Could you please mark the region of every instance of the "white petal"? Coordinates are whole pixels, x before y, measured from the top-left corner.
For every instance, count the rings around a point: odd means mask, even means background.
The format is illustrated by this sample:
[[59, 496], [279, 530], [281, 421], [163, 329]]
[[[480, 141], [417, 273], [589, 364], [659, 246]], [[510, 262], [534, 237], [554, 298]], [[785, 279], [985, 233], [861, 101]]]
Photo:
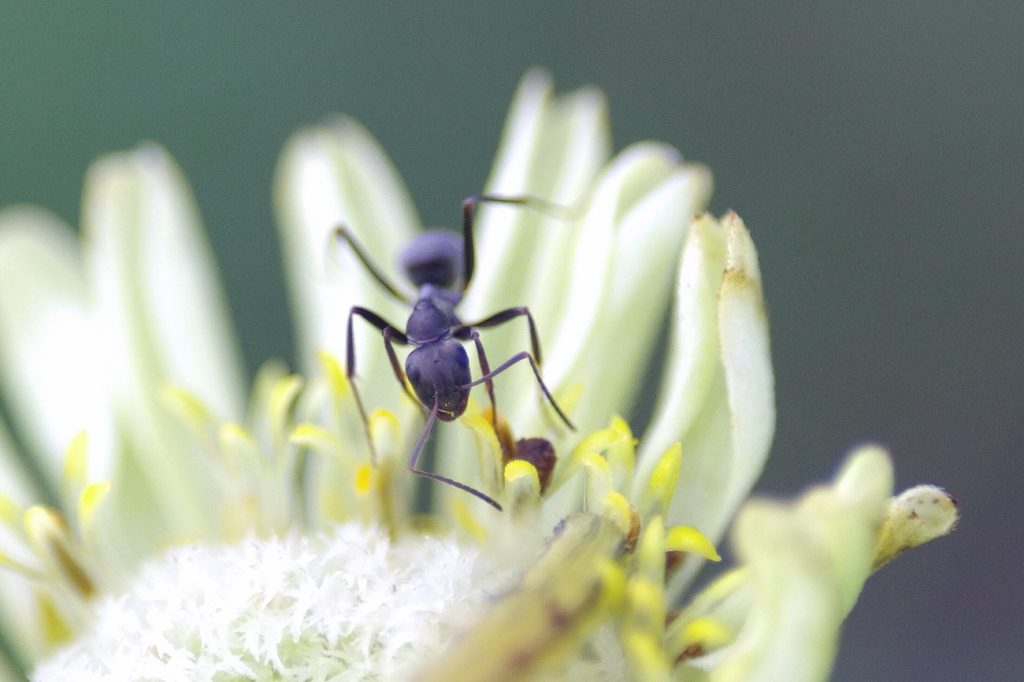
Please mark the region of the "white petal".
[[[344, 363], [348, 312], [353, 305], [369, 308], [402, 330], [410, 309], [390, 297], [366, 271], [349, 248], [336, 243], [333, 230], [343, 223], [351, 230], [381, 271], [399, 288], [410, 289], [392, 266], [401, 249], [419, 231], [419, 220], [404, 185], [387, 156], [366, 129], [351, 119], [337, 119], [334, 123], [301, 131], [292, 136], [282, 153], [275, 179], [275, 204], [287, 276], [298, 333], [301, 366], [306, 371], [314, 371], [314, 350], [325, 347]], [[395, 409], [401, 391], [386, 357], [380, 332], [360, 318], [354, 321], [357, 372], [367, 409], [379, 407]]]
[[32, 208], [9, 208], [0, 213], [0, 358], [7, 403], [44, 475], [48, 477], [53, 490], [57, 490], [64, 453], [74, 435], [83, 430], [89, 430], [91, 445], [90, 471], [94, 477], [109, 475], [113, 430], [106, 380], [100, 363], [98, 340], [88, 312], [77, 242], [71, 229], [51, 213]]

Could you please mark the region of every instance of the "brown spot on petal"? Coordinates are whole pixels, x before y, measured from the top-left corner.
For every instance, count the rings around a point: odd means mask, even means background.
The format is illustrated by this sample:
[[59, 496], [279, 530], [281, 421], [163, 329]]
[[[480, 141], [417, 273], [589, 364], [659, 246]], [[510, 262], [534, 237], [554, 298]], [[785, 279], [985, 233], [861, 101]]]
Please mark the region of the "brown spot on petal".
[[60, 543], [52, 543], [51, 548], [61, 568], [65, 575], [80, 594], [87, 598], [91, 598], [95, 593], [95, 586], [91, 578], [86, 571], [71, 555]]
[[679, 550], [670, 550], [665, 553], [665, 567], [666, 581], [681, 567], [687, 553]]
[[686, 647], [681, 654], [677, 657], [676, 662], [677, 664], [690, 659], [699, 657], [706, 654], [706, 648], [703, 642], [696, 642]]
[[630, 505], [630, 527], [629, 532], [625, 540], [625, 552], [630, 554], [635, 551], [639, 537], [641, 528], [640, 517], [634, 506]]

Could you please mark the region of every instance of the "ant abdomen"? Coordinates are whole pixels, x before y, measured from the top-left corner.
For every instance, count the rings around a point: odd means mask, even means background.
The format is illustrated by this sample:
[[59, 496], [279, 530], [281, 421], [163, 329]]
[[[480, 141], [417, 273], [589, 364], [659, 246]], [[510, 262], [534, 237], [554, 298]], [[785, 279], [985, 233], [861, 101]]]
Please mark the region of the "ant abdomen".
[[471, 383], [471, 377], [468, 354], [460, 342], [451, 337], [413, 349], [406, 358], [406, 373], [419, 399], [425, 406], [437, 402], [438, 418], [443, 421], [451, 421], [464, 413], [468, 403], [469, 389], [464, 387]]

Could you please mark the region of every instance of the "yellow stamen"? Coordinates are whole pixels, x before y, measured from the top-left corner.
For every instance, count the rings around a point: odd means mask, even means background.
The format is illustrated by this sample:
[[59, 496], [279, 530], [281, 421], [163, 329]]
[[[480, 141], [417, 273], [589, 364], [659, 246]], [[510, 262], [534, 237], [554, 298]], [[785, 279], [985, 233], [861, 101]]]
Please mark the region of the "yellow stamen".
[[655, 467], [643, 496], [640, 508], [642, 516], [646, 518], [655, 515], [664, 516], [667, 512], [676, 487], [681, 468], [682, 458], [681, 444], [676, 443], [667, 450]]
[[63, 468], [63, 474], [64, 484], [74, 490], [86, 484], [87, 480], [87, 435], [86, 431], [79, 431], [72, 439], [65, 453]]
[[710, 541], [704, 535], [694, 528], [683, 526], [678, 526], [670, 529], [666, 536], [665, 546], [667, 551], [680, 551], [698, 554], [712, 561], [719, 562], [721, 558]]

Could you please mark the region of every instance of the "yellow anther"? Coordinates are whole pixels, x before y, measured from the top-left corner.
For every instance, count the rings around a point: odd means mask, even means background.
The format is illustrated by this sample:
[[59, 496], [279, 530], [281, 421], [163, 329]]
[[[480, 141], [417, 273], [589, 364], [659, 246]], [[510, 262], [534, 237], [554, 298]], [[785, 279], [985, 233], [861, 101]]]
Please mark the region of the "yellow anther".
[[373, 470], [370, 464], [361, 464], [356, 470], [354, 480], [354, 486], [357, 493], [361, 495], [368, 495], [371, 490], [373, 478]]
[[610, 477], [611, 471], [609, 466], [606, 460], [598, 454], [591, 453], [586, 455], [581, 459], [581, 463], [585, 466], [592, 468], [604, 476]]
[[74, 637], [74, 629], [62, 616], [56, 606], [47, 594], [37, 588], [35, 595], [43, 638], [48, 645], [55, 646], [68, 642]]
[[605, 451], [612, 445], [623, 440], [624, 436], [621, 432], [610, 428], [605, 428], [597, 431], [587, 436], [572, 450], [567, 458], [560, 458], [556, 466], [549, 492], [556, 490], [568, 480], [578, 469], [584, 456]]
[[88, 598], [94, 594], [95, 588], [93, 581], [77, 556], [62, 517], [56, 510], [42, 505], [34, 505], [25, 511], [24, 523], [29, 542], [35, 552], [55, 574], [62, 577], [81, 595]]
[[625, 571], [619, 563], [605, 558], [599, 566], [601, 590], [600, 595], [600, 608], [615, 612], [619, 611], [625, 599], [627, 584], [627, 579]]
[[289, 437], [289, 441], [294, 444], [311, 449], [320, 453], [341, 447], [335, 435], [323, 428], [311, 423], [306, 422], [298, 425], [292, 431]]
[[635, 462], [635, 449], [636, 441], [633, 437], [628, 423], [619, 416], [614, 416], [611, 421], [610, 428], [623, 434], [623, 438], [620, 442], [613, 444], [606, 450], [605, 457], [611, 468], [614, 488], [620, 492], [626, 493], [632, 481]]
[[0, 521], [10, 528], [15, 532], [20, 533], [20, 524], [24, 514], [23, 510], [11, 500], [0, 493]]
[[681, 468], [682, 458], [681, 446], [677, 442], [667, 450], [655, 467], [644, 494], [641, 508], [644, 512], [662, 516], [667, 513], [671, 501], [674, 494]]
[[480, 411], [471, 414], [467, 412], [458, 420], [462, 425], [472, 431], [475, 439], [479, 466], [484, 489], [490, 493], [499, 490], [499, 479], [502, 475], [502, 449], [497, 435], [490, 420]]
[[389, 410], [381, 409], [375, 409], [370, 414], [368, 418], [369, 431], [376, 451], [379, 455], [394, 457], [399, 450], [400, 438], [400, 426], [398, 418]]
[[350, 392], [350, 387], [344, 371], [336, 358], [328, 351], [324, 349], [318, 349], [314, 352], [320, 365], [332, 396], [336, 399], [348, 396]]
[[504, 478], [506, 485], [523, 485], [523, 479], [528, 482], [531, 489], [539, 496], [540, 492], [540, 486], [539, 475], [535, 466], [527, 461], [521, 460], [512, 460], [505, 466], [504, 473]]
[[78, 522], [82, 536], [87, 538], [91, 536], [93, 529], [93, 519], [98, 506], [110, 491], [111, 485], [109, 481], [100, 481], [85, 487], [79, 498], [78, 509]]
[[603, 497], [603, 507], [601, 515], [615, 524], [620, 530], [625, 538], [629, 539], [633, 534], [635, 527], [634, 511], [626, 498], [616, 491], [610, 491]]
[[272, 436], [276, 443], [286, 439], [292, 406], [304, 384], [303, 378], [298, 375], [289, 375], [278, 380], [273, 387], [269, 401], [269, 419], [272, 431]]
[[459, 525], [475, 539], [479, 542], [484, 542], [487, 538], [487, 531], [478, 521], [466, 504], [464, 496], [450, 496], [447, 501], [447, 506], [452, 516]]
[[576, 408], [583, 394], [584, 388], [582, 382], [576, 382], [566, 386], [562, 389], [556, 391], [554, 395], [555, 401], [562, 409], [565, 414], [572, 415]]
[[630, 580], [627, 587], [628, 607], [628, 615], [627, 620], [629, 628], [646, 632], [653, 635], [659, 635], [664, 631], [666, 612], [663, 587], [642, 578]]
[[63, 468], [64, 483], [74, 489], [84, 485], [87, 480], [87, 435], [86, 431], [79, 431], [72, 439], [65, 453]]
[[669, 682], [671, 675], [670, 667], [658, 640], [650, 634], [638, 631], [622, 633], [622, 644], [629, 666], [631, 677], [639, 682]]
[[703, 656], [715, 650], [732, 642], [735, 636], [732, 630], [720, 621], [711, 617], [703, 616], [693, 619], [677, 632], [667, 646], [679, 662]]
[[710, 541], [696, 529], [685, 526], [678, 526], [670, 529], [666, 536], [665, 545], [666, 551], [679, 551], [698, 554], [712, 561], [720, 562], [721, 558]]
[[233, 423], [225, 423], [218, 429], [218, 437], [220, 453], [226, 463], [233, 468], [245, 463], [250, 463], [260, 458], [258, 446], [252, 436], [240, 425]]
[[605, 499], [608, 494], [614, 492], [610, 469], [605, 459], [599, 455], [591, 453], [582, 457], [581, 464], [586, 467], [587, 479], [585, 494], [585, 508], [593, 513], [602, 514], [604, 509]]
[[165, 385], [162, 389], [162, 396], [164, 401], [177, 415], [183, 419], [196, 434], [205, 435], [210, 427], [215, 421], [206, 406], [197, 396], [183, 388], [171, 385]]
[[663, 520], [660, 516], [656, 516], [647, 522], [640, 544], [638, 552], [638, 572], [648, 580], [657, 584], [664, 584], [666, 563], [665, 554], [665, 533]]
[[725, 645], [732, 641], [734, 634], [726, 625], [716, 619], [709, 617], [699, 617], [688, 623], [682, 631], [682, 638], [688, 642], [703, 642], [709, 650]]

